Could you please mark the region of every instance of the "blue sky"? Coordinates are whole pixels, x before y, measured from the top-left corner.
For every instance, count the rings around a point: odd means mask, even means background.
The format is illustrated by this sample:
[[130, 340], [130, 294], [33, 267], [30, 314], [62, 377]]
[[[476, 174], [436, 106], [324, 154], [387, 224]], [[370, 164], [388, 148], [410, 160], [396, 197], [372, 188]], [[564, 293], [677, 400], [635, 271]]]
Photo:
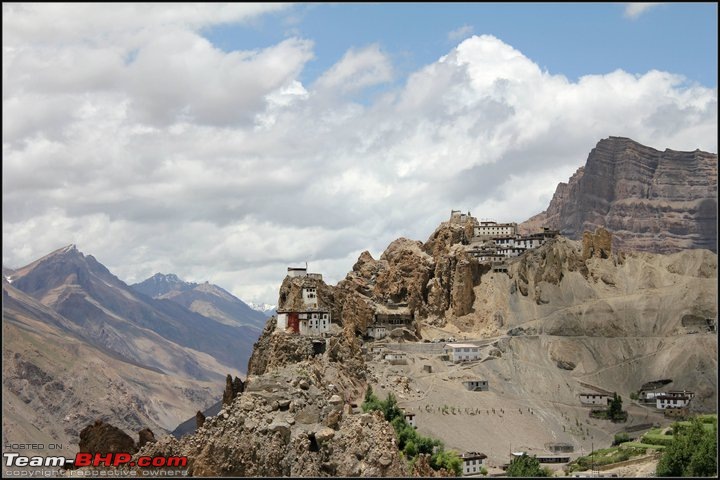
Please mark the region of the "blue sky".
[[307, 64], [300, 78], [307, 84], [340, 59], [348, 48], [357, 48], [376, 43], [392, 60], [396, 70], [395, 83], [417, 68], [435, 61], [461, 40], [473, 34], [491, 34], [516, 48], [552, 74], [563, 74], [573, 82], [583, 75], [608, 73], [618, 68], [633, 74], [641, 74], [653, 69], [683, 74], [690, 81], [710, 87], [717, 87], [717, 3], [676, 3], [655, 5], [634, 18], [625, 15], [626, 3], [583, 4], [401, 3], [384, 4], [295, 4], [290, 9], [256, 18], [244, 24], [214, 26], [202, 33], [216, 45], [226, 51], [264, 48], [292, 35], [313, 40], [315, 58]]

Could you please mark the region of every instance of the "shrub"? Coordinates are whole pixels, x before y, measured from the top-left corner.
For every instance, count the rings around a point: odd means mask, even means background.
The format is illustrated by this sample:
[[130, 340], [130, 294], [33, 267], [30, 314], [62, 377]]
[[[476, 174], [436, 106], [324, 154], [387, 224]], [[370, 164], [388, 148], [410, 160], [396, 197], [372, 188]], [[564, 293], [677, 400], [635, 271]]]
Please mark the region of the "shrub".
[[613, 443], [611, 444], [614, 446], [619, 445], [623, 443], [631, 441], [631, 439], [627, 433], [622, 432], [622, 433], [615, 434]]

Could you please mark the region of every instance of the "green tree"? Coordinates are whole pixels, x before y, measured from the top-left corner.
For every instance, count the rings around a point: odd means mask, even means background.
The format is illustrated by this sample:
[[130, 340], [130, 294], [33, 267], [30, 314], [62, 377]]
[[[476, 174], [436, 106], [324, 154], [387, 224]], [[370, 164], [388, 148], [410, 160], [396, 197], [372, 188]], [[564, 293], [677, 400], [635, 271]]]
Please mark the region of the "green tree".
[[622, 397], [618, 396], [617, 392], [614, 392], [613, 397], [610, 401], [608, 409], [608, 417], [612, 420], [619, 420], [624, 417], [622, 409]]
[[507, 470], [507, 476], [512, 477], [547, 477], [547, 471], [541, 468], [538, 459], [534, 456], [529, 456], [523, 452], [523, 455], [514, 457], [511, 462]]
[[665, 450], [657, 466], [656, 475], [663, 477], [679, 477], [684, 476], [694, 477], [717, 476], [717, 422], [715, 421], [711, 430], [706, 430], [700, 418], [694, 417], [688, 427], [676, 423], [673, 427], [674, 437], [671, 443]]
[[390, 392], [387, 397], [385, 401], [381, 403], [381, 409], [385, 417], [388, 422], [392, 422], [396, 418], [405, 418], [402, 409], [398, 406], [396, 398], [392, 392]]

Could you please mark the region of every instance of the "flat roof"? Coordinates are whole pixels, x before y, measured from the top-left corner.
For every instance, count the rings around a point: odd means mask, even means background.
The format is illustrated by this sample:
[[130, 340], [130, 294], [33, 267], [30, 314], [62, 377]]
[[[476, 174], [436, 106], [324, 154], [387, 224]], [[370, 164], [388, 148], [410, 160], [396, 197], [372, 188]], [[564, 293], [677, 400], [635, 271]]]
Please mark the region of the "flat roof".
[[475, 348], [479, 348], [479, 346], [477, 345], [472, 344], [454, 343], [448, 343], [447, 342], [446, 347], [455, 348], [470, 348], [468, 347]]

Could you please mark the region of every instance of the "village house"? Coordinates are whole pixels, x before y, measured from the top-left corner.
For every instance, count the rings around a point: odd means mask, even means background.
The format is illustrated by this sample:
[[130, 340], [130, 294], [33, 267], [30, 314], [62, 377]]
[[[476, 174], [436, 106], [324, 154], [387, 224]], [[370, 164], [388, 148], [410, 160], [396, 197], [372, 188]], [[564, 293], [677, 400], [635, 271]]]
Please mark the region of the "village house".
[[488, 391], [489, 389], [488, 380], [471, 380], [462, 382], [466, 389], [470, 391]]
[[407, 364], [407, 354], [402, 352], [391, 352], [384, 355], [384, 359], [389, 363], [394, 365]]
[[694, 396], [694, 392], [684, 391], [673, 391], [665, 393], [660, 393], [655, 396], [656, 404], [656, 408], [662, 410], [670, 408], [683, 408], [687, 407]]
[[586, 405], [608, 405], [613, 396], [608, 394], [596, 393], [581, 393], [579, 396], [581, 404]]
[[467, 361], [471, 361], [479, 359], [480, 355], [478, 346], [473, 344], [451, 343], [445, 344], [444, 351], [448, 356], [450, 361], [455, 363]]
[[458, 456], [463, 462], [463, 475], [471, 475], [480, 473], [487, 455], [477, 452], [466, 452]]
[[413, 323], [414, 315], [406, 303], [397, 303], [399, 304], [388, 303], [388, 304], [376, 306], [372, 324], [367, 327], [366, 335], [377, 340], [386, 337], [392, 329], [397, 328], [408, 327]]
[[417, 428], [415, 417], [416, 417], [415, 413], [409, 412], [404, 412], [404, 418], [407, 422], [410, 425], [414, 428]]

